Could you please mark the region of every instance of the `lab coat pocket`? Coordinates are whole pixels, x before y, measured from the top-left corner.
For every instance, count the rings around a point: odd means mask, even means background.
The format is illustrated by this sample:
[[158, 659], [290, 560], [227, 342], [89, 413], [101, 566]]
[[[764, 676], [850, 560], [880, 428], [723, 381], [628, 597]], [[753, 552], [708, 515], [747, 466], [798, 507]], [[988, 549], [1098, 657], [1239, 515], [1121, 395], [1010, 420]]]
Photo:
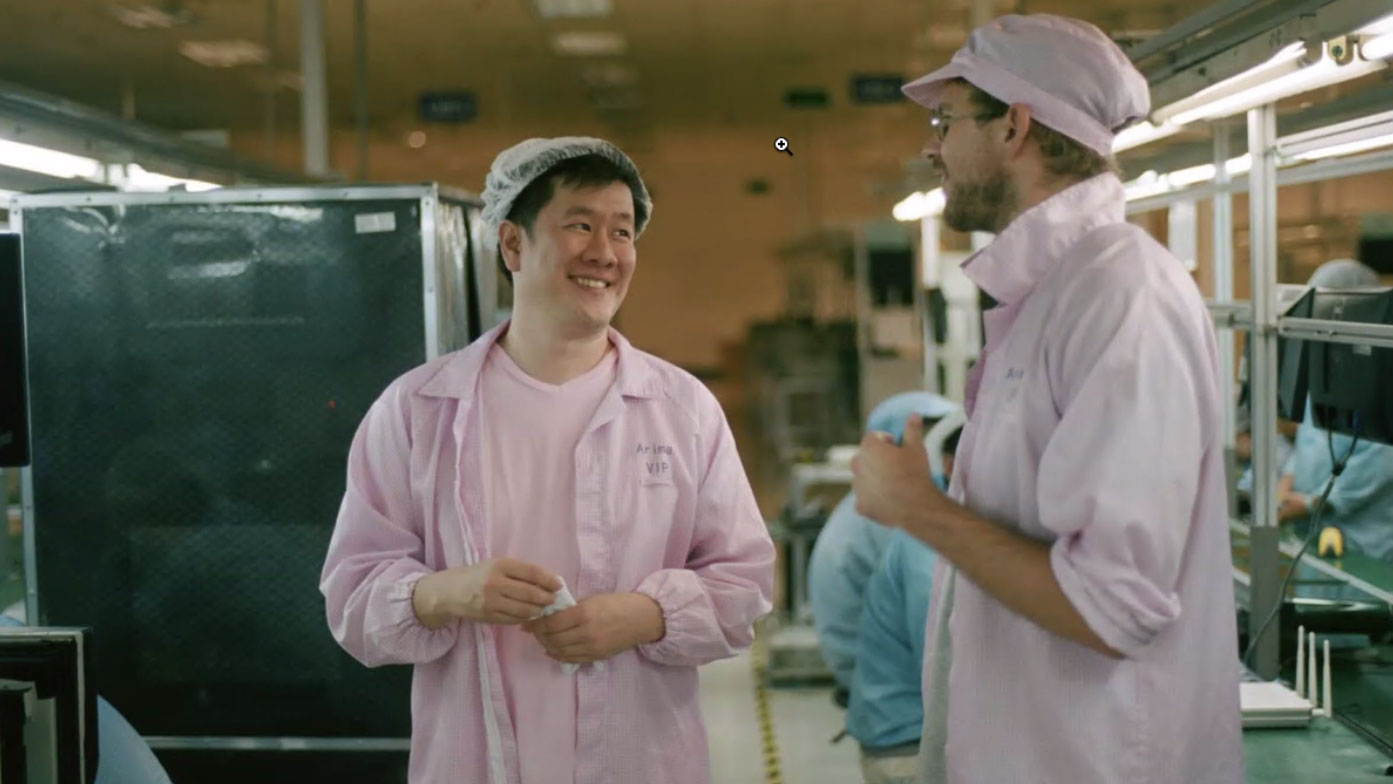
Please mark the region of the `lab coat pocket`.
[[658, 480], [650, 481], [646, 478], [634, 487], [635, 495], [633, 524], [636, 531], [663, 532], [663, 536], [655, 538], [655, 545], [663, 542], [671, 533], [676, 522], [679, 492], [676, 483], [662, 483]]
[[635, 523], [644, 527], [659, 525], [666, 527], [672, 523], [676, 511], [678, 488], [674, 478], [674, 455], [658, 453], [636, 456], [635, 470], [638, 476], [634, 487], [635, 499]]

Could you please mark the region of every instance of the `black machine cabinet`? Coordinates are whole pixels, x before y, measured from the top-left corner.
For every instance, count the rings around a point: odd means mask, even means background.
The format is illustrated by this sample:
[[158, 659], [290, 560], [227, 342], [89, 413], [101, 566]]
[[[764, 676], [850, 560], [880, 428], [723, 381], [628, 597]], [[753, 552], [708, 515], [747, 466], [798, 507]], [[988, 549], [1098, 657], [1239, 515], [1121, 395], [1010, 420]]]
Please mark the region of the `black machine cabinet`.
[[26, 365], [24, 343], [24, 320], [21, 251], [20, 237], [16, 234], [0, 233], [0, 467], [16, 467], [29, 465], [29, 449]]
[[410, 667], [364, 668], [341, 651], [329, 635], [317, 582], [343, 492], [347, 451], [357, 426], [373, 400], [396, 376], [479, 335], [497, 316], [492, 264], [476, 259], [477, 201], [430, 185], [214, 191], [194, 194], [66, 194], [20, 198], [17, 213], [25, 257], [33, 460], [30, 479], [36, 563], [30, 564], [41, 623], [93, 627], [101, 641], [94, 665], [99, 690], [145, 735], [215, 738], [407, 738]]

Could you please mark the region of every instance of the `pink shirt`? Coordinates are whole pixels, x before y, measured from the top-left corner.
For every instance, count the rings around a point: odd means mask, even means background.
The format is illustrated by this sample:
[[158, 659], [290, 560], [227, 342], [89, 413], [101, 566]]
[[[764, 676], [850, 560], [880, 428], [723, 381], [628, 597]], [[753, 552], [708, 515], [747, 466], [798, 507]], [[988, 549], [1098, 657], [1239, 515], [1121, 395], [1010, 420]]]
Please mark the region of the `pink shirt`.
[[[575, 527], [580, 559], [572, 592], [578, 599], [599, 593], [634, 591], [653, 597], [664, 613], [666, 637], [576, 672], [575, 783], [580, 784], [705, 784], [709, 779], [708, 748], [698, 703], [696, 666], [733, 655], [752, 641], [754, 620], [771, 610], [774, 551], [720, 407], [708, 390], [688, 373], [640, 351], [611, 330], [617, 356], [616, 375], [573, 454]], [[460, 621], [434, 631], [420, 624], [412, 609], [411, 592], [424, 574], [493, 557], [491, 523], [483, 508], [483, 449], [479, 381], [486, 356], [506, 324], [464, 349], [421, 366], [392, 383], [368, 412], [349, 452], [347, 488], [320, 581], [330, 629], [344, 649], [365, 665], [415, 664], [411, 698], [413, 727], [409, 780], [413, 784], [520, 784], [518, 732], [508, 708], [496, 626]], [[523, 475], [531, 466], [506, 466]]]
[[[548, 384], [529, 377], [500, 346], [494, 345], [486, 359], [480, 384], [483, 441], [484, 511], [489, 523], [490, 552], [536, 564], [560, 576], [569, 585], [575, 585], [582, 569], [577, 532], [575, 452], [582, 435], [615, 377], [616, 355], [612, 350], [593, 369], [561, 385]], [[516, 626], [500, 626], [495, 630], [498, 660], [511, 721], [516, 733], [522, 782], [571, 782], [574, 768], [576, 729], [576, 679], [547, 655], [535, 637]]]
[[1178, 261], [1139, 228], [1124, 222], [1124, 191], [1116, 177], [1106, 174], [1071, 188], [1020, 216], [987, 248], [968, 261], [964, 271], [1000, 304], [985, 315], [986, 349], [968, 384], [968, 422], [960, 441], [951, 493], [960, 502], [1004, 526], [1051, 545], [1051, 566], [1064, 592], [1099, 638], [1126, 657], [1117, 661], [1043, 630], [949, 569], [936, 570], [923, 681], [926, 709], [921, 781], [957, 784], [1027, 781], [1078, 784], [1237, 784], [1244, 781], [1238, 689], [1239, 670], [1222, 452], [1218, 354], [1210, 318], [1194, 283]]

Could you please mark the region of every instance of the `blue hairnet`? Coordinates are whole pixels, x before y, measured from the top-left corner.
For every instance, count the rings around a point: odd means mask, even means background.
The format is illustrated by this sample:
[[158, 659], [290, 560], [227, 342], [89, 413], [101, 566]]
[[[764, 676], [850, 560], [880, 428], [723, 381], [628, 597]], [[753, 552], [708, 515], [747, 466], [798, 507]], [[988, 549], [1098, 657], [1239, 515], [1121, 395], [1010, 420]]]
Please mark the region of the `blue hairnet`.
[[498, 227], [507, 216], [517, 198], [526, 187], [554, 166], [563, 161], [589, 155], [597, 155], [610, 161], [627, 173], [638, 186], [632, 195], [635, 206], [635, 236], [640, 235], [652, 213], [652, 201], [635, 164], [618, 147], [602, 139], [587, 137], [530, 138], [502, 152], [495, 158], [487, 175], [482, 199], [484, 203], [482, 217], [485, 223], [484, 241], [490, 249], [497, 244]]
[[890, 433], [897, 443], [902, 439], [905, 420], [913, 413], [917, 413], [921, 416], [937, 419], [947, 415], [958, 409], [957, 404], [939, 395], [925, 392], [908, 392], [891, 396], [877, 405], [868, 418], [867, 427], [868, 431], [878, 431]]
[[1352, 288], [1375, 287], [1381, 285], [1378, 275], [1374, 270], [1359, 262], [1351, 259], [1336, 259], [1321, 265], [1311, 276], [1308, 285], [1326, 288]]

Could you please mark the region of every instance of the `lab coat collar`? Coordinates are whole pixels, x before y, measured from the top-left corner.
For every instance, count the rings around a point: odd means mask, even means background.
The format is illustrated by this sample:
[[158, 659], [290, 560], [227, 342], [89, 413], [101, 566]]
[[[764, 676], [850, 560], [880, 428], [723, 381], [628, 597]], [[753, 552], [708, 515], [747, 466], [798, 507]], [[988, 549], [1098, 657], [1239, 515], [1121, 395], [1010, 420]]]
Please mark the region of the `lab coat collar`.
[[[511, 321], [505, 321], [466, 347], [449, 356], [441, 365], [438, 370], [419, 390], [419, 394], [430, 397], [454, 398], [469, 404], [474, 399], [478, 379], [489, 351], [505, 334]], [[615, 387], [624, 398], [654, 398], [662, 395], [657, 375], [638, 350], [622, 335], [611, 327], [608, 331], [608, 337], [618, 354]]]
[[1023, 299], [1046, 272], [1085, 235], [1102, 226], [1125, 221], [1125, 193], [1121, 182], [1114, 174], [1106, 173], [1069, 187], [1019, 215], [986, 247], [963, 262], [963, 272], [1000, 305], [1011, 305]]

